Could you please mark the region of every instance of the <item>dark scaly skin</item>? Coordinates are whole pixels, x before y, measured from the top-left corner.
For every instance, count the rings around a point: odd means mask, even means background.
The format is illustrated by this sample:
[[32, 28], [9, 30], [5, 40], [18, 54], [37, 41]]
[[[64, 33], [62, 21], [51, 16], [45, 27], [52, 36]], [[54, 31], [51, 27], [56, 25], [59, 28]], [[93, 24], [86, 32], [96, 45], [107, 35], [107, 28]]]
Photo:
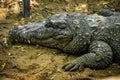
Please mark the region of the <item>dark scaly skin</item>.
[[98, 16], [99, 15], [105, 16], [103, 17], [115, 16], [119, 16], [120, 14], [119, 12], [116, 12], [109, 9], [103, 9], [97, 12]]
[[83, 15], [75, 13], [73, 14], [68, 14], [66, 13], [62, 14], [57, 14], [49, 17], [41, 21], [12, 28], [9, 33], [11, 39], [17, 42], [24, 42], [32, 44], [38, 44], [44, 46], [55, 48], [62, 50], [65, 52], [73, 54], [84, 54], [73, 61], [64, 65], [63, 68], [64, 69], [68, 71], [72, 71], [86, 67], [90, 67], [95, 69], [99, 69], [107, 67], [112, 61], [113, 60], [114, 60], [119, 63], [120, 63], [120, 35], [120, 16], [114, 16], [106, 17], [100, 16], [96, 14], [90, 15]]

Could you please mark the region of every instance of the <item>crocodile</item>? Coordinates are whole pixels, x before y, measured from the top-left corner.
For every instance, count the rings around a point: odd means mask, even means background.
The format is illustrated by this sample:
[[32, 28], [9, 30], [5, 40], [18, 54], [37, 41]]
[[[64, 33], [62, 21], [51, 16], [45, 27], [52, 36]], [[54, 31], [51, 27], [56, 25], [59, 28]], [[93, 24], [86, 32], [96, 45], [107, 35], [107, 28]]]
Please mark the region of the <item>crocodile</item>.
[[116, 63], [120, 64], [120, 16], [111, 16], [105, 17], [101, 15], [96, 14], [90, 14], [70, 13], [59, 13], [61, 14], [56, 14], [48, 17], [42, 20], [30, 23], [23, 25], [16, 26], [10, 29], [9, 34], [10, 39], [14, 41], [15, 42], [33, 44], [35, 44], [51, 48], [62, 50], [62, 51], [72, 55], [77, 55], [80, 57], [78, 57], [74, 60], [63, 65], [62, 69], [66, 71], [72, 71], [81, 70], [87, 67], [95, 69], [104, 69], [109, 66], [112, 62], [116, 62]]

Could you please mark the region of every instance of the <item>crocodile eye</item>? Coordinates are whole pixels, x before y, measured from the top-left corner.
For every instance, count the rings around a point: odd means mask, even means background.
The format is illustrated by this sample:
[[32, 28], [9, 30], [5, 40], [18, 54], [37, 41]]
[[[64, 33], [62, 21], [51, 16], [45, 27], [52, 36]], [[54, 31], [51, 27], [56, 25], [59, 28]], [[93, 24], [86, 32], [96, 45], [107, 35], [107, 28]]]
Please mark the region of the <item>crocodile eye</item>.
[[66, 22], [67, 24], [66, 20], [62, 19], [47, 19], [45, 23], [45, 27], [49, 28], [50, 27], [56, 29], [65, 29], [67, 26]]
[[53, 23], [51, 21], [47, 20], [45, 24], [45, 27], [49, 27], [48, 28], [53, 26]]
[[56, 22], [55, 24], [54, 22], [55, 27], [62, 29], [66, 28], [66, 24], [62, 22]]

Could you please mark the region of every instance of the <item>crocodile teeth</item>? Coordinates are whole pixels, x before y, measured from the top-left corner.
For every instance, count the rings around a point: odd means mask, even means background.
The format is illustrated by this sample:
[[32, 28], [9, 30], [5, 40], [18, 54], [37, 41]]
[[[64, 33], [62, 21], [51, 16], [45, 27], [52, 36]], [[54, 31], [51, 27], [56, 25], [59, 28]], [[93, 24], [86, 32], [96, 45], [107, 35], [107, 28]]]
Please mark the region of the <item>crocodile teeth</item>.
[[30, 44], [30, 40], [28, 40], [29, 45]]

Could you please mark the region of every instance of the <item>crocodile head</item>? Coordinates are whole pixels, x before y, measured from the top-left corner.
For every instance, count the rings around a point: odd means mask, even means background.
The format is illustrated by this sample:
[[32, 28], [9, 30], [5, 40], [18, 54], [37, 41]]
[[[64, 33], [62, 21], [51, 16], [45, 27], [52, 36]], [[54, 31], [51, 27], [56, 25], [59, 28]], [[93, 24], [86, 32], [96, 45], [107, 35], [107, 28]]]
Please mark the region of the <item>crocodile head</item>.
[[72, 40], [72, 36], [73, 34], [70, 29], [69, 26], [67, 19], [68, 19], [68, 15], [66, 14], [58, 14], [51, 16], [41, 21], [31, 23], [21, 26], [13, 27], [9, 32], [10, 38], [17, 42], [23, 42], [28, 43], [41, 45], [49, 47], [62, 49], [64, 47]]

